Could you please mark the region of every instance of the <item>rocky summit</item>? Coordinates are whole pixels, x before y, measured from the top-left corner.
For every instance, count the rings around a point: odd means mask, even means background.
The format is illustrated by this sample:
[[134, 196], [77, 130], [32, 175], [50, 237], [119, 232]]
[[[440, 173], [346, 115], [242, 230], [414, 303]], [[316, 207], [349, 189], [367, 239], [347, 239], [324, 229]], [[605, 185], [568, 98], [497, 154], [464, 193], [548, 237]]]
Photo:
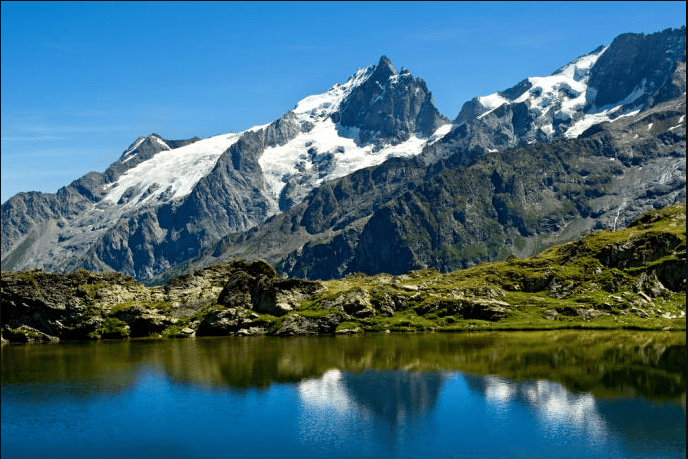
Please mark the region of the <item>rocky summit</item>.
[[444, 274], [430, 268], [399, 275], [381, 274], [373, 276], [353, 274], [337, 280], [317, 281], [284, 278], [267, 262], [236, 260], [182, 275], [159, 286], [145, 287], [130, 277], [117, 273], [99, 273], [80, 270], [70, 274], [47, 273], [41, 270], [2, 273], [0, 318], [3, 342], [54, 342], [67, 339], [100, 339], [156, 336], [179, 337], [222, 335], [270, 335], [283, 336], [393, 331], [582, 328], [621, 328], [667, 330], [685, 330], [686, 280], [686, 203], [646, 213], [623, 229], [597, 231], [577, 241], [555, 246], [531, 258], [514, 257]]
[[2, 204], [2, 269], [9, 271], [40, 269], [54, 273], [72, 273], [79, 269], [104, 272], [115, 271], [152, 285], [189, 272], [238, 259], [267, 261], [282, 275], [313, 280], [338, 279], [353, 273], [397, 275], [427, 267], [445, 273], [485, 262], [532, 256], [553, 245], [575, 240], [593, 231], [622, 228], [648, 211], [686, 201], [685, 136], [685, 27], [648, 34], [625, 34], [578, 57], [548, 75], [527, 78], [506, 89], [467, 101], [453, 120], [439, 113], [427, 84], [404, 68], [397, 70], [386, 55], [325, 92], [304, 98], [277, 120], [239, 133], [228, 133], [205, 139], [170, 140], [153, 133], [136, 139], [104, 173], [92, 172], [53, 193], [20, 193]]

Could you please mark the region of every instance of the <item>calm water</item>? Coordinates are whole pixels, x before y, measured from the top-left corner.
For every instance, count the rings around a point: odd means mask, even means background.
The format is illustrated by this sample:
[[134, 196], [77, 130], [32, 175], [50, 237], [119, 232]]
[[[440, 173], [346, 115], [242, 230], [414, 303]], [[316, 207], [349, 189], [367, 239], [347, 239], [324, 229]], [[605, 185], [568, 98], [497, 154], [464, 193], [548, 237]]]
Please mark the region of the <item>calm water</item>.
[[2, 458], [155, 458], [372, 457], [379, 458], [546, 457], [579, 458], [685, 458], [686, 448], [685, 372], [685, 333], [596, 332], [381, 335], [299, 338], [237, 337], [172, 340], [141, 340], [2, 347]]

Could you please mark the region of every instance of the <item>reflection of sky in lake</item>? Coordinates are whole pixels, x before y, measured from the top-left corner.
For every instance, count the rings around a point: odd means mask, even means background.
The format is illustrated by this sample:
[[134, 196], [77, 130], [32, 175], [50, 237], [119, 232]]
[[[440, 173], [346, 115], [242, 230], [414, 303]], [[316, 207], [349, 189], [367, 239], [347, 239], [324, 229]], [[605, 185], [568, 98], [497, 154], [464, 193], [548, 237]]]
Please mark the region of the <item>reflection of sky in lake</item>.
[[642, 414], [653, 416], [651, 438], [643, 440], [632, 427], [649, 419], [636, 419], [632, 414], [614, 417], [614, 411], [625, 407], [629, 401], [597, 401], [591, 394], [571, 392], [558, 383], [543, 380], [516, 382], [497, 376], [480, 376], [458, 373], [411, 373], [400, 371], [348, 373], [330, 369], [322, 377], [303, 381], [297, 385], [301, 404], [298, 420], [300, 440], [305, 443], [317, 442], [334, 455], [343, 448], [351, 454], [352, 444], [357, 456], [374, 456], [382, 453], [397, 457], [685, 457], [685, 421], [683, 408], [674, 404], [655, 404], [636, 400], [631, 403], [643, 405]]
[[[46, 346], [2, 347], [2, 458], [172, 458], [289, 457], [454, 458], [469, 457], [660, 458], [685, 457], [685, 346], [655, 334], [650, 336], [577, 334], [566, 340], [566, 353], [557, 343], [559, 334], [526, 335], [526, 345], [511, 335], [370, 336], [318, 339], [246, 339], [238, 338], [87, 343]], [[578, 346], [583, 337], [610, 344], [594, 351]], [[475, 372], [461, 372], [451, 365], [458, 357]], [[516, 346], [518, 363], [499, 353]], [[527, 344], [543, 340], [546, 347], [531, 349]], [[515, 368], [521, 376], [517, 382], [507, 377]], [[406, 372], [397, 368], [425, 369]]]
[[573, 394], [557, 383], [544, 380], [532, 381], [517, 383], [507, 379], [494, 376], [483, 377], [485, 400], [497, 410], [509, 409], [509, 404], [518, 403], [524, 403], [529, 405], [547, 433], [558, 434], [564, 429], [575, 430], [584, 432], [585, 436], [600, 439], [606, 436], [606, 426], [597, 409], [595, 398], [590, 394]]

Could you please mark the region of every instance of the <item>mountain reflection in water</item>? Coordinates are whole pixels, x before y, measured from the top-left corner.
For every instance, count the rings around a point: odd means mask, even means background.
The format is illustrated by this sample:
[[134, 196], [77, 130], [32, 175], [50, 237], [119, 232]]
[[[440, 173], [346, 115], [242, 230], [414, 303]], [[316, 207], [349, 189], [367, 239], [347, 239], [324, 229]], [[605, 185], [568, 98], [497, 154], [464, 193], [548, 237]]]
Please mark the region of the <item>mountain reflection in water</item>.
[[150, 457], [145, 447], [151, 434], [169, 457], [226, 457], [231, 443], [231, 456], [296, 457], [544, 457], [685, 457], [685, 333], [559, 331], [555, 332], [389, 335], [296, 338], [236, 337], [171, 340], [136, 340], [27, 346], [2, 346], [2, 458], [38, 456], [43, 447], [54, 457], [92, 457], [91, 450], [73, 446], [85, 436], [103, 458], [114, 441], [126, 457]]
[[[514, 381], [503, 377], [456, 373], [429, 373], [398, 371], [366, 371], [358, 373], [347, 373], [334, 369], [325, 372], [324, 376], [300, 382], [298, 388], [303, 407], [299, 417], [301, 437], [321, 441], [326, 439], [337, 444], [364, 439], [366, 432], [376, 431], [391, 450], [399, 451], [406, 432], [422, 432], [429, 428], [437, 429], [437, 424], [463, 426], [452, 432], [461, 448], [473, 444], [477, 455], [482, 445], [495, 441], [513, 429], [512, 422], [535, 422], [539, 436], [566, 449], [580, 447], [582, 442], [591, 450], [599, 449], [601, 445], [620, 441], [637, 456], [681, 457], [685, 448], [685, 405], [673, 403], [647, 403], [632, 399], [598, 400], [590, 393], [573, 393], [558, 383], [545, 380]], [[524, 443], [523, 450], [537, 449], [540, 440], [521, 438]], [[439, 406], [446, 405], [442, 398], [453, 398], [452, 409], [437, 413]], [[351, 422], [361, 424], [355, 436], [351, 434]], [[484, 429], [471, 429], [470, 424], [488, 427]], [[644, 427], [639, 419], [651, 421]], [[524, 411], [530, 419], [524, 419]]]

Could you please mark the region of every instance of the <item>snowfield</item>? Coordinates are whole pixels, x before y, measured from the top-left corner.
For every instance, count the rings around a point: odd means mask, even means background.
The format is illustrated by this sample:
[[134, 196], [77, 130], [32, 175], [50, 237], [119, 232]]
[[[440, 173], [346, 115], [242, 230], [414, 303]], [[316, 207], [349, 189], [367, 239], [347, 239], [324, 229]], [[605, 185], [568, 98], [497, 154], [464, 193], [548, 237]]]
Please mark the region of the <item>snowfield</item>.
[[[126, 206], [137, 206], [151, 201], [166, 202], [183, 197], [189, 194], [200, 179], [210, 172], [221, 155], [233, 144], [238, 140], [241, 134], [237, 133], [231, 133], [212, 137], [175, 149], [170, 149], [161, 138], [155, 137], [156, 141], [167, 148], [149, 159], [130, 169], [109, 187], [107, 194], [103, 200], [117, 205], [126, 193], [126, 202], [121, 202]], [[130, 151], [140, 144], [141, 139]]]

